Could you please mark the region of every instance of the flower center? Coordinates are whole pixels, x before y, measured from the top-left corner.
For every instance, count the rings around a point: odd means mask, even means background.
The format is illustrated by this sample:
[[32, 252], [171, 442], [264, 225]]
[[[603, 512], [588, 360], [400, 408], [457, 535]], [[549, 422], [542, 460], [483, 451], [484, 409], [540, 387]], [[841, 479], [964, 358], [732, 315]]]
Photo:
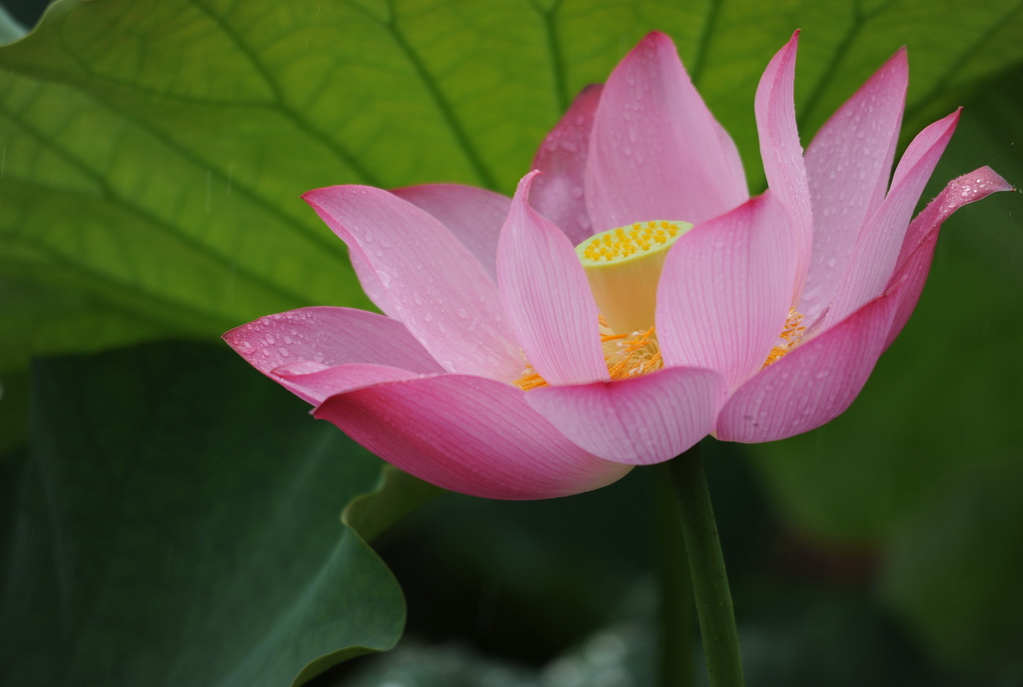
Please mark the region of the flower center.
[[691, 229], [693, 225], [685, 222], [659, 220], [637, 223], [596, 234], [577, 246], [576, 251], [583, 266], [597, 305], [613, 333], [627, 333], [644, 331], [654, 326], [657, 286], [667, 251], [679, 237]]
[[[613, 229], [593, 236], [576, 247], [600, 313], [599, 328], [604, 358], [611, 380], [619, 380], [660, 370], [664, 367], [654, 325], [657, 286], [667, 251], [676, 240], [692, 228], [690, 223], [658, 220]], [[778, 339], [763, 365], [762, 370], [780, 359], [800, 343], [807, 327], [802, 325], [803, 315], [791, 308], [789, 316]], [[525, 391], [549, 385], [528, 362], [525, 371], [514, 384]]]

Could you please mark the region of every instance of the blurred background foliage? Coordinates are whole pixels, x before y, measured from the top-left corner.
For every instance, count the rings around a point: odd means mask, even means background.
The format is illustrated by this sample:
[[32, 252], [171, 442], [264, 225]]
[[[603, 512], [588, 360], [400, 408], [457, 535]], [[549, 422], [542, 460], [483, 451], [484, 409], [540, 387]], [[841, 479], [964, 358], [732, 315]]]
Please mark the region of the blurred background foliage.
[[[305, 413], [303, 405], [237, 360], [216, 339], [225, 330], [266, 313], [315, 304], [369, 307], [335, 238], [297, 197], [310, 188], [346, 182], [394, 187], [449, 180], [510, 192], [545, 133], [583, 85], [603, 80], [625, 52], [651, 28], [670, 33], [706, 101], [740, 146], [753, 192], [764, 186], [752, 113], [753, 92], [765, 64], [796, 27], [802, 30], [795, 97], [804, 145], [828, 115], [902, 43], [909, 47], [911, 81], [903, 143], [929, 121], [963, 104], [963, 121], [925, 196], [933, 197], [947, 180], [985, 164], [1023, 185], [1023, 2], [788, 0], [782, 3], [579, 0], [355, 0], [313, 3], [217, 0], [57, 2], [34, 32], [0, 50], [0, 421], [3, 595], [0, 671], [18, 685], [277, 685], [308, 680], [346, 658], [395, 645], [408, 612], [408, 639], [397, 652], [338, 665], [313, 681], [318, 684], [416, 685], [646, 685], [650, 681], [654, 543], [650, 469], [593, 494], [537, 504], [499, 503], [445, 494], [377, 541], [387, 567], [366, 543], [437, 491], [393, 471]], [[849, 412], [820, 430], [783, 442], [747, 447], [709, 442], [709, 468], [738, 608], [751, 685], [1023, 685], [1023, 361], [1023, 207], [1019, 194], [998, 194], [948, 221], [918, 310]], [[33, 26], [41, 5], [9, 1], [14, 21]], [[0, 36], [17, 37], [17, 23], [0, 22]]]

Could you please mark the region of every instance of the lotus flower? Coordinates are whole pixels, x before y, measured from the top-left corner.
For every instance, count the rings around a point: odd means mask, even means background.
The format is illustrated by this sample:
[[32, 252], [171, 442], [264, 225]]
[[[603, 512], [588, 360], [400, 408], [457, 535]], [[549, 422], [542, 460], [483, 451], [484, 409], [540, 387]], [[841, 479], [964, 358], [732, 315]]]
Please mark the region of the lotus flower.
[[625, 57], [604, 85], [585, 89], [542, 145], [513, 198], [461, 185], [429, 185], [390, 191], [352, 185], [313, 190], [303, 197], [347, 245], [358, 278], [383, 315], [346, 308], [312, 307], [266, 317], [225, 334], [228, 343], [259, 370], [315, 406], [314, 414], [335, 424], [371, 451], [407, 472], [451, 490], [501, 499], [545, 498], [586, 491], [613, 482], [634, 466], [669, 460], [712, 432], [721, 440], [760, 442], [784, 438], [821, 426], [844, 411], [860, 391], [879, 356], [901, 330], [920, 296], [941, 223], [960, 206], [1010, 186], [986, 167], [955, 180], [911, 223], [913, 209], [957, 122], [958, 111], [928, 127], [913, 140], [888, 183], [902, 116], [909, 71], [901, 49], [832, 116], [803, 154], [794, 120], [793, 83], [798, 32], [769, 64], [756, 91], [755, 113], [769, 191], [750, 199], [737, 149], [694, 89], [669, 38], [653, 32]]

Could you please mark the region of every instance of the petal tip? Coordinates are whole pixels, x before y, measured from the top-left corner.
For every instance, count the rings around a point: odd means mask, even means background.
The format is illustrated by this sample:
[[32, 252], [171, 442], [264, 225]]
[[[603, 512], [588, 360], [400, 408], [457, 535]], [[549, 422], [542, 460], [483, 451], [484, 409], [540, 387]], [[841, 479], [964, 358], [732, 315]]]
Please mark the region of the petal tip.
[[528, 200], [530, 188], [534, 180], [538, 176], [543, 175], [542, 171], [538, 169], [533, 169], [520, 179], [517, 185], [516, 191], [514, 195], [514, 200], [524, 204], [528, 207]]

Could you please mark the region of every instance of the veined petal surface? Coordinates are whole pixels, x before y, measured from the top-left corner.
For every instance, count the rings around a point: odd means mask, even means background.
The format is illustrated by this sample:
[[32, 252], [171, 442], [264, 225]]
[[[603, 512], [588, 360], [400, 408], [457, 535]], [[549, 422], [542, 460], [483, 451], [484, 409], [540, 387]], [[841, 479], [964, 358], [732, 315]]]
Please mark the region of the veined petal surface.
[[761, 154], [769, 187], [773, 195], [784, 205], [791, 215], [797, 239], [797, 267], [794, 297], [801, 292], [810, 260], [814, 229], [809, 189], [795, 117], [794, 90], [798, 30], [786, 45], [773, 58], [766, 69], [759, 84], [755, 100], [755, 110]]
[[316, 306], [267, 316], [229, 331], [222, 338], [248, 362], [265, 374], [277, 368], [298, 362], [312, 362], [328, 367], [353, 363], [373, 363], [397, 367], [424, 374], [438, 373], [444, 370], [401, 322], [375, 313], [344, 307]]
[[590, 136], [603, 85], [591, 85], [581, 91], [553, 130], [545, 137], [533, 160], [532, 168], [543, 173], [533, 181], [529, 199], [530, 205], [540, 214], [562, 229], [573, 244], [577, 245], [594, 233], [593, 226], [586, 207], [585, 192], [585, 173], [589, 150]]
[[525, 402], [525, 392], [504, 383], [478, 377], [458, 375], [443, 375], [382, 384], [328, 398], [315, 412], [316, 417], [330, 421], [368, 449], [399, 468], [429, 482], [454, 491], [489, 498], [517, 500], [558, 497], [588, 491], [618, 480], [630, 467], [600, 459], [575, 445]]
[[796, 273], [798, 236], [789, 214], [779, 201], [769, 191], [724, 215], [696, 227], [676, 241], [666, 257], [658, 289], [656, 319], [659, 344], [666, 366], [707, 368], [719, 371], [726, 379], [730, 388], [735, 388], [762, 367], [778, 338], [789, 315]]
[[425, 211], [443, 223], [451, 232], [477, 259], [496, 285], [496, 255], [499, 236], [510, 205], [510, 199], [498, 193], [485, 189], [456, 184], [429, 184], [395, 189], [391, 193]]
[[585, 188], [586, 201], [594, 233], [640, 221], [659, 220], [685, 221], [697, 224], [728, 211], [745, 201], [749, 195], [737, 148], [706, 107], [680, 61], [670, 38], [655, 31], [643, 39], [619, 64], [608, 79], [600, 98], [591, 136]]
[[726, 382], [720, 374], [711, 370], [688, 368], [668, 368], [656, 372], [627, 379], [576, 386], [549, 386], [529, 392], [526, 397], [529, 404], [576, 444], [591, 453], [607, 460], [632, 465], [645, 465], [666, 461], [690, 448], [711, 431], [717, 411], [726, 396]]
[[846, 410], [862, 389], [882, 351], [898, 301], [895, 293], [874, 300], [836, 326], [793, 350], [762, 371], [737, 390], [724, 405], [718, 417], [716, 433], [721, 440], [754, 443], [778, 440], [806, 432], [830, 421]]
[[954, 131], [959, 115], [958, 111], [926, 127], [908, 147], [896, 170], [890, 191], [876, 213], [865, 222], [857, 238], [853, 253], [827, 314], [827, 322], [839, 322], [867, 302], [881, 294], [894, 271], [913, 211], [923, 189]]
[[601, 348], [598, 309], [575, 248], [560, 229], [534, 211], [527, 203], [531, 181], [540, 173], [535, 171], [520, 180], [500, 241], [498, 251], [498, 273], [501, 295], [509, 318], [529, 361], [540, 375], [550, 384], [581, 384], [610, 379]]
[[833, 299], [854, 248], [860, 227], [879, 207], [885, 196], [901, 124], [908, 81], [908, 65], [905, 49], [900, 49], [823, 125], [806, 151], [805, 162], [813, 210], [814, 231], [812, 255], [801, 301], [796, 309], [814, 321]]
[[352, 364], [326, 368], [321, 365], [305, 362], [283, 366], [272, 371], [271, 376], [283, 386], [313, 405], [318, 406], [329, 397], [386, 382], [399, 381], [421, 377], [422, 375], [406, 370], [382, 365], [364, 364]]
[[388, 192], [364, 186], [337, 186], [308, 192], [303, 197], [346, 244], [357, 246], [385, 290], [391, 309], [388, 314], [401, 321], [446, 370], [512, 381], [521, 373], [521, 358], [514, 335], [505, 317], [496, 286], [479, 261], [440, 221], [424, 211]]

